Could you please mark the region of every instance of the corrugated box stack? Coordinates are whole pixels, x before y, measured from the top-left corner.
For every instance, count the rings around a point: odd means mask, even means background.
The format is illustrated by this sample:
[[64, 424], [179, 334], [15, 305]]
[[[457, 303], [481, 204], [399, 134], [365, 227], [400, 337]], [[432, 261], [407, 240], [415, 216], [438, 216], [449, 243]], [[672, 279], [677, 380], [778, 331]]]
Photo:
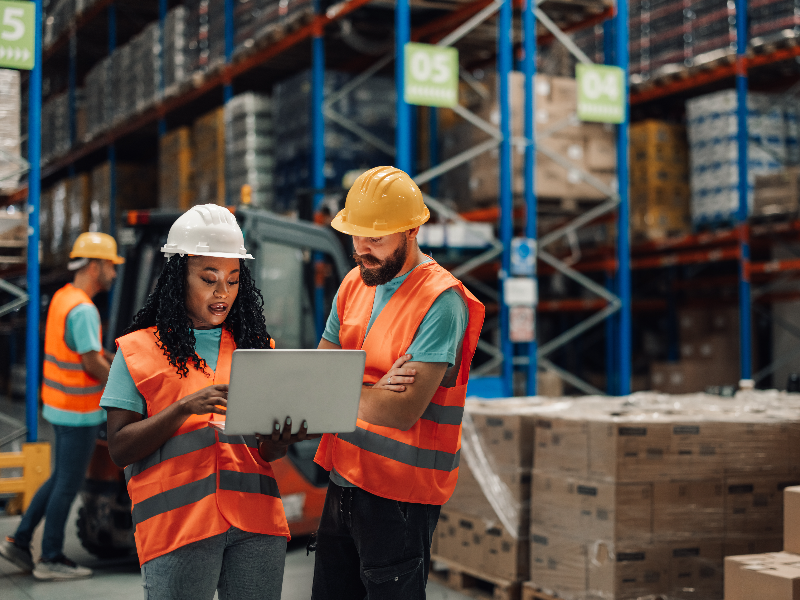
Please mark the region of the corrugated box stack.
[[[118, 224], [122, 222], [125, 210], [155, 208], [157, 199], [157, 191], [156, 170], [153, 166], [122, 163], [117, 163], [115, 171], [115, 205]], [[94, 169], [91, 174], [91, 193], [87, 226], [89, 231], [110, 232], [111, 166], [107, 161]]]
[[192, 155], [195, 191], [194, 203], [199, 204], [211, 203], [225, 205], [225, 115], [224, 108], [219, 108], [199, 118], [192, 127], [192, 142], [193, 148]]
[[191, 130], [187, 127], [180, 127], [167, 133], [160, 138], [158, 208], [180, 211], [184, 211], [191, 207], [194, 201], [192, 172], [191, 143]]
[[[585, 180], [584, 173], [598, 179], [612, 190], [616, 189], [616, 144], [613, 129], [600, 124], [579, 123], [574, 117], [577, 105], [575, 79], [537, 75], [535, 83], [535, 117], [539, 151], [536, 158], [536, 193], [540, 199], [558, 199], [559, 210], [575, 211], [579, 200], [599, 201], [607, 196]], [[442, 177], [440, 197], [452, 202], [462, 211], [489, 205], [497, 201], [499, 194], [498, 159], [500, 150], [496, 148], [482, 154]], [[442, 158], [451, 158], [489, 139], [488, 135], [469, 123], [452, 121], [450, 127], [442, 131]], [[514, 71], [510, 77], [512, 137], [524, 138], [524, 75]], [[491, 100], [467, 99], [472, 111], [496, 127], [500, 126], [500, 114], [497, 102], [496, 78], [490, 77], [483, 83], [488, 87]], [[524, 144], [512, 149], [512, 193], [519, 198], [524, 192]], [[548, 154], [555, 153], [571, 165], [568, 169]]]
[[237, 96], [227, 103], [224, 110], [225, 162], [225, 192], [228, 204], [236, 204], [240, 201], [243, 185], [249, 185], [251, 193], [251, 201], [254, 206], [267, 209], [274, 209], [275, 154], [275, 141], [272, 102], [269, 97], [253, 93], [246, 93]]
[[177, 6], [168, 12], [165, 21], [163, 38], [164, 48], [163, 58], [164, 62], [164, 95], [171, 95], [176, 93], [181, 83], [188, 79], [191, 73], [189, 50], [189, 44], [187, 20], [187, 9], [183, 6]]
[[750, 600], [754, 598], [763, 598], [771, 600], [800, 600], [800, 487], [789, 487], [784, 490], [784, 551], [725, 557], [725, 600]]
[[739, 378], [739, 313], [737, 308], [686, 307], [679, 310], [678, 316], [680, 351], [680, 360], [676, 362], [654, 362], [651, 366], [651, 387], [664, 393], [679, 394], [703, 391], [710, 386], [736, 386]]
[[461, 460], [457, 485], [453, 496], [443, 507], [436, 533], [436, 550], [434, 560], [442, 561], [450, 568], [467, 570], [482, 575], [489, 580], [499, 579], [509, 583], [525, 581], [528, 575], [528, 534], [535, 417], [532, 410], [542, 402], [530, 399], [467, 402], [463, 424]]
[[71, 249], [78, 236], [87, 230], [88, 224], [90, 196], [90, 179], [89, 175], [85, 173], [81, 173], [67, 180], [68, 184], [67, 189], [67, 198], [68, 206], [67, 211], [68, 219], [67, 232], [65, 238], [66, 247]]
[[109, 70], [112, 62], [108, 57], [101, 60], [87, 73], [85, 81], [87, 124], [86, 138], [91, 139], [103, 131], [108, 126], [113, 110], [113, 97], [109, 90]]
[[112, 96], [112, 115], [108, 125], [112, 125], [123, 121], [135, 111], [135, 78], [131, 77], [134, 67], [134, 56], [131, 43], [118, 48], [112, 53], [109, 74], [109, 90]]
[[309, 0], [240, 0], [236, 6], [234, 15], [235, 25], [235, 43], [237, 51], [251, 47], [288, 23], [313, 13], [313, 3]]
[[751, 37], [761, 39], [753, 39], [754, 45], [760, 45], [760, 43], [800, 36], [800, 13], [796, 2], [783, 0], [756, 0], [748, 3], [748, 23]]
[[161, 89], [161, 29], [158, 21], [149, 25], [137, 36], [131, 42], [131, 49], [133, 80], [133, 93], [132, 112], [140, 112], [153, 104], [158, 100]]
[[71, 147], [69, 115], [69, 100], [66, 92], [54, 96], [44, 103], [42, 109], [42, 160], [46, 161], [68, 152]]
[[[312, 144], [311, 127], [311, 71], [306, 71], [276, 85], [273, 98], [275, 111], [275, 134], [281, 142], [277, 148], [276, 211], [288, 212], [297, 211], [298, 192], [312, 188], [310, 168]], [[336, 113], [356, 123], [374, 137], [391, 145], [394, 139], [396, 124], [394, 105], [395, 88], [392, 80], [384, 77], [373, 77], [334, 103], [330, 108]], [[324, 124], [325, 154], [324, 178], [326, 187], [341, 187], [343, 176], [349, 171], [357, 169], [366, 170], [380, 164], [391, 164], [391, 157], [345, 128], [329, 116]], [[329, 98], [350, 79], [349, 75], [332, 71], [325, 71], [324, 95]]]
[[755, 177], [753, 216], [771, 217], [779, 215], [796, 214], [800, 206], [800, 167], [789, 167], [777, 173], [766, 175], [759, 175]]
[[225, 3], [211, 0], [188, 0], [185, 4], [187, 11], [187, 36], [189, 40], [189, 72], [204, 72], [225, 62], [225, 16], [224, 9]]
[[20, 121], [21, 117], [20, 94], [20, 77], [18, 71], [1, 69], [0, 74], [0, 150], [8, 156], [0, 156], [0, 189], [13, 189], [19, 186], [19, 166], [7, 157], [20, 157]]
[[622, 399], [588, 398], [544, 408], [536, 422], [531, 521], [531, 584], [566, 599], [626, 600], [663, 594], [672, 599], [699, 598], [717, 600], [723, 595], [723, 556], [781, 548], [783, 489], [797, 483], [800, 430], [796, 409], [799, 400], [777, 393], [739, 394], [734, 400], [702, 395], [680, 397], [639, 394]]
[[630, 183], [631, 231], [634, 238], [651, 240], [665, 237], [669, 234], [680, 234], [688, 232], [690, 225], [690, 192], [688, 182], [688, 146], [684, 127], [654, 120], [647, 120], [632, 125], [630, 131]]
[[[691, 99], [686, 103], [690, 152], [690, 179], [692, 195], [691, 208], [693, 224], [699, 225], [732, 220], [738, 210], [739, 202], [738, 130], [736, 89], [723, 91]], [[748, 108], [748, 124], [750, 140], [748, 148], [748, 165], [749, 207], [752, 208], [754, 179], [756, 175], [779, 172], [787, 155], [786, 130], [785, 117], [778, 103], [767, 94], [751, 93], [747, 96]]]

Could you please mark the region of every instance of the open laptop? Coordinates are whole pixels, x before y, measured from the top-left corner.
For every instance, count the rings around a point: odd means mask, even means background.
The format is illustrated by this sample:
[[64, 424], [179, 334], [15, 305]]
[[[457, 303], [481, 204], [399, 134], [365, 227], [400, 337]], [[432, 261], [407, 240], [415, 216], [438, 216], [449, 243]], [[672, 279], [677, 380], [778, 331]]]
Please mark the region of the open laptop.
[[297, 433], [303, 421], [308, 421], [308, 433], [343, 433], [355, 430], [366, 357], [364, 350], [310, 350], [238, 349], [233, 352], [228, 397], [227, 413], [224, 419], [216, 419], [210, 423], [228, 435], [251, 435], [255, 433], [270, 434], [276, 420], [283, 426], [286, 416], [292, 417], [292, 433]]

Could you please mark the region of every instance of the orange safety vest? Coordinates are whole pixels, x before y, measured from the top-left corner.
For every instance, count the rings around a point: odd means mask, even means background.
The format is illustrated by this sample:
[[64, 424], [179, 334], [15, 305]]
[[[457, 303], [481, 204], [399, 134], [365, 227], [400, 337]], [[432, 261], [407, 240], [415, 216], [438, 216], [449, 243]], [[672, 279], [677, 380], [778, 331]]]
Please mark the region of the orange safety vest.
[[[45, 333], [42, 396], [44, 404], [56, 409], [80, 413], [89, 413], [99, 410], [103, 388], [103, 384], [84, 370], [81, 361], [81, 355], [69, 348], [65, 340], [67, 318], [71, 310], [82, 304], [94, 305], [90, 297], [82, 290], [69, 283], [54, 294], [49, 306]], [[102, 341], [102, 328], [98, 334]]]
[[[226, 436], [208, 424], [216, 415], [191, 415], [167, 442], [153, 454], [124, 468], [131, 500], [136, 543], [140, 564], [196, 541], [223, 533], [233, 526], [247, 532], [290, 537], [289, 530], [277, 484], [270, 464], [260, 457], [255, 436]], [[188, 376], [180, 378], [157, 343], [155, 326], [122, 336], [116, 341], [136, 386], [146, 400], [148, 417], [152, 417], [180, 399], [210, 385], [229, 383], [231, 362], [235, 344], [232, 333], [223, 328], [216, 371], [210, 376], [190, 366]]]
[[447, 289], [456, 288], [468, 306], [469, 318], [460, 353], [456, 360], [457, 375], [451, 387], [440, 386], [420, 419], [407, 431], [371, 424], [358, 418], [356, 432], [324, 436], [314, 460], [329, 472], [333, 468], [351, 483], [380, 497], [407, 502], [442, 505], [450, 498], [457, 482], [461, 442], [461, 427], [469, 370], [484, 319], [485, 308], [458, 280], [435, 262], [427, 262], [413, 270], [378, 315], [367, 335], [366, 331], [373, 307], [375, 288], [364, 285], [357, 267], [346, 276], [338, 292], [337, 310], [340, 322], [339, 340], [343, 349], [364, 349], [367, 355], [364, 382], [373, 384], [386, 374], [398, 357], [408, 350], [423, 319], [436, 299]]

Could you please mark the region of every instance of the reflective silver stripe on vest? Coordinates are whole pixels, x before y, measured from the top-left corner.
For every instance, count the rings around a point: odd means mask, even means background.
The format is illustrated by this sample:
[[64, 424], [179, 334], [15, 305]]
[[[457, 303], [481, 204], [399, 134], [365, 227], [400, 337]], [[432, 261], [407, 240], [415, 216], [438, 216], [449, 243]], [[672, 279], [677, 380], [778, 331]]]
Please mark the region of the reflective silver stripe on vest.
[[445, 425], [460, 425], [462, 422], [464, 407], [454, 406], [443, 406], [430, 402], [427, 407], [421, 418], [430, 421]]
[[258, 473], [244, 473], [236, 471], [224, 470], [220, 470], [219, 488], [222, 490], [265, 495], [280, 498], [278, 486], [274, 478]]
[[242, 436], [227, 436], [219, 432], [219, 440], [221, 443], [234, 444], [244, 444], [250, 448], [258, 448], [258, 443], [254, 435]]
[[53, 356], [45, 353], [44, 358], [45, 360], [54, 364], [59, 368], [64, 370], [77, 371], [84, 371], [83, 363], [74, 363], [66, 362], [58, 360]]
[[208, 496], [213, 495], [216, 490], [216, 473], [205, 478], [155, 495], [134, 505], [132, 512], [132, 517], [134, 524], [139, 524], [153, 517], [197, 502]]
[[100, 384], [92, 386], [83, 387], [73, 386], [67, 386], [44, 377], [43, 383], [49, 387], [56, 390], [69, 395], [86, 395], [99, 393], [103, 391], [104, 385]]
[[135, 476], [150, 468], [170, 459], [212, 446], [217, 442], [214, 430], [209, 427], [206, 427], [170, 438], [164, 445], [147, 457], [125, 468], [126, 481], [130, 481], [131, 477]]
[[395, 461], [412, 466], [449, 472], [454, 470], [459, 466], [460, 458], [460, 450], [454, 454], [442, 451], [423, 449], [404, 443], [358, 427], [355, 432], [337, 435], [339, 438], [362, 449]]

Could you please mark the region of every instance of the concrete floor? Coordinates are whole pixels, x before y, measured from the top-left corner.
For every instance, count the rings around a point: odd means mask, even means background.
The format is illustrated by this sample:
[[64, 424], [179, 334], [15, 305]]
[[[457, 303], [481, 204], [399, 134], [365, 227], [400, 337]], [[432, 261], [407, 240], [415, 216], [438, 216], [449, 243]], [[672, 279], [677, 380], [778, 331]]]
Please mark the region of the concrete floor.
[[[77, 511], [80, 499], [74, 503], [66, 531], [65, 554], [78, 563], [92, 568], [96, 573], [90, 579], [66, 582], [40, 582], [31, 575], [22, 573], [7, 561], [0, 559], [0, 599], [5, 600], [138, 600], [143, 598], [140, 569], [135, 557], [109, 560], [100, 560], [87, 552], [81, 545], [77, 536]], [[287, 554], [282, 596], [282, 600], [309, 600], [313, 574], [314, 556], [306, 556], [304, 540], [297, 540], [291, 544]], [[432, 582], [428, 586], [428, 600], [468, 600], [467, 596]], [[0, 397], [0, 415], [24, 421], [24, 405]], [[0, 511], [0, 539], [13, 534], [20, 520], [20, 516], [10, 517]], [[52, 428], [40, 418], [39, 441], [52, 441]], [[38, 558], [42, 528], [40, 524], [34, 537], [33, 547], [34, 559]], [[15, 426], [0, 418], [0, 439], [12, 431]], [[5, 444], [0, 451], [17, 450], [16, 444]]]

